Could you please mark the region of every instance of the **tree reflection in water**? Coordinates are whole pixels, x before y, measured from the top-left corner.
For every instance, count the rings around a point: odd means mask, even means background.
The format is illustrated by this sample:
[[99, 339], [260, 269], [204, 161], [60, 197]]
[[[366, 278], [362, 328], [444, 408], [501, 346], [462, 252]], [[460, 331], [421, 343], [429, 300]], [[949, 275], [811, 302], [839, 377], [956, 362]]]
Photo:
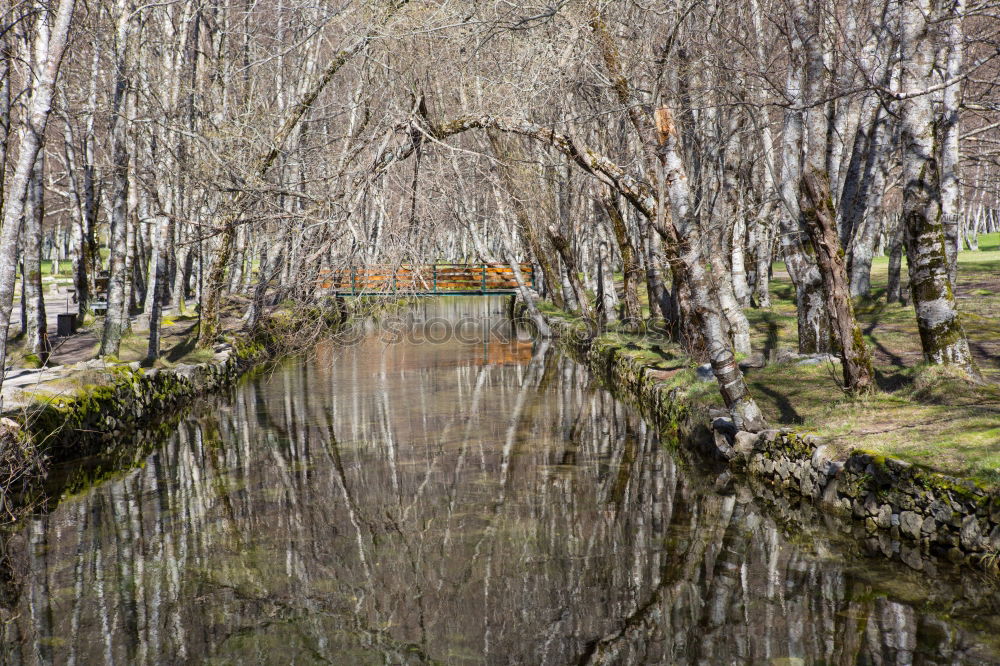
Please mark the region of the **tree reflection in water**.
[[[795, 535], [745, 490], [716, 490], [711, 477], [680, 463], [633, 412], [596, 386], [586, 371], [542, 342], [399, 342], [372, 335], [348, 350], [320, 346], [313, 358], [291, 362], [195, 412], [137, 468], [64, 500], [8, 541], [4, 593], [4, 663], [170, 663], [209, 660], [213, 663], [796, 663], [982, 663], [995, 654], [994, 594], [978, 580], [932, 582], [894, 564], [856, 558], [822, 536]], [[425, 312], [454, 317], [475, 307], [499, 310], [496, 301], [453, 299], [423, 305]]]

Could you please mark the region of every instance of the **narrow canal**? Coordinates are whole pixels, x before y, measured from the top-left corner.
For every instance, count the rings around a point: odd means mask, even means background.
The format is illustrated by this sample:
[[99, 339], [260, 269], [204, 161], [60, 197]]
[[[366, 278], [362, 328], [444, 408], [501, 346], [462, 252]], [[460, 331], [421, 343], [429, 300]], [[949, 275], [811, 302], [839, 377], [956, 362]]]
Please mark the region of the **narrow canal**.
[[193, 409], [146, 459], [62, 500], [5, 543], [8, 564], [1, 599], [8, 612], [0, 661], [11, 664], [196, 663], [475, 664], [694, 663], [829, 664], [992, 663], [1000, 653], [1000, 596], [987, 578], [971, 573], [919, 571], [869, 556], [837, 526], [755, 496], [748, 488], [658, 440], [633, 409], [615, 401], [582, 367], [549, 346], [510, 334], [497, 299], [451, 298], [423, 302], [412, 309], [412, 326], [397, 325], [347, 347], [321, 346], [310, 357], [291, 361]]

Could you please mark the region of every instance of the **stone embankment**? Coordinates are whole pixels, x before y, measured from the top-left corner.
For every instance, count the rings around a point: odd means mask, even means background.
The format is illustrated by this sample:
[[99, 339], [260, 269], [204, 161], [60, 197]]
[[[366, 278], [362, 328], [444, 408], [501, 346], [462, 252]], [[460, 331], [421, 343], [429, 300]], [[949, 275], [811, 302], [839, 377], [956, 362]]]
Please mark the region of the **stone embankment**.
[[[209, 361], [160, 369], [143, 369], [136, 363], [107, 363], [97, 360], [34, 371], [17, 372], [3, 388], [4, 409], [0, 417], [0, 525], [14, 523], [43, 497], [50, 466], [82, 461], [72, 474], [72, 484], [85, 483], [89, 476], [103, 474], [101, 458], [118, 449], [116, 456], [142, 452], [145, 446], [159, 437], [180, 408], [198, 396], [226, 387], [251, 368], [273, 357], [275, 349], [259, 341], [239, 340], [233, 344], [217, 344]], [[126, 451], [120, 447], [132, 439], [137, 443]], [[64, 471], [60, 478], [71, 481]]]
[[838, 458], [829, 447], [814, 436], [786, 428], [753, 433], [737, 431], [728, 417], [702, 404], [686, 404], [676, 383], [669, 380], [669, 373], [655, 367], [611, 336], [594, 337], [580, 332], [579, 322], [552, 316], [550, 324], [563, 345], [607, 379], [610, 385], [640, 407], [657, 426], [674, 434], [680, 442], [706, 448], [727, 461], [731, 468], [793, 495], [799, 496], [862, 526], [870, 541], [889, 558], [897, 557], [919, 570], [932, 556], [996, 571], [1000, 554], [1000, 496], [973, 483], [920, 468], [900, 460], [878, 456], [859, 450]]
[[[267, 346], [258, 342], [240, 342], [234, 345], [223, 343], [216, 345], [211, 360], [195, 364], [183, 364], [167, 369], [143, 369], [138, 363], [110, 364], [96, 360], [48, 370], [35, 381], [5, 395], [4, 418], [15, 423], [44, 456], [59, 460], [89, 455], [150, 421], [199, 395], [226, 387], [248, 370], [270, 356]], [[18, 379], [31, 380], [30, 375]]]

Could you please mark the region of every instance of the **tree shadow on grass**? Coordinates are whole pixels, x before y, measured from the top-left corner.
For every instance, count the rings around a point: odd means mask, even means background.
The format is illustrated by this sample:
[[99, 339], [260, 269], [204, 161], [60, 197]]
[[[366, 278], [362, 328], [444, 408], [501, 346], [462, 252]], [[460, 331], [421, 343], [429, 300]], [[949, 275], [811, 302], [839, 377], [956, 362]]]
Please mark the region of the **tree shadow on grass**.
[[165, 355], [166, 360], [173, 363], [178, 361], [194, 350], [197, 342], [197, 336], [189, 335], [182, 341], [172, 347]]
[[875, 367], [876, 383], [880, 391], [888, 393], [896, 392], [912, 384], [913, 380], [912, 376], [896, 369], [890, 369], [888, 371]]
[[905, 367], [903, 358], [889, 349], [881, 342], [879, 338], [874, 335], [874, 330], [880, 322], [879, 316], [875, 316], [872, 320], [863, 330], [864, 334], [869, 338], [878, 351], [882, 353], [890, 362], [893, 366], [900, 367]]
[[803, 419], [799, 413], [795, 410], [787, 396], [762, 384], [755, 384], [754, 390], [770, 397], [776, 404], [779, 410], [781, 423], [790, 424], [799, 424], [803, 423]]

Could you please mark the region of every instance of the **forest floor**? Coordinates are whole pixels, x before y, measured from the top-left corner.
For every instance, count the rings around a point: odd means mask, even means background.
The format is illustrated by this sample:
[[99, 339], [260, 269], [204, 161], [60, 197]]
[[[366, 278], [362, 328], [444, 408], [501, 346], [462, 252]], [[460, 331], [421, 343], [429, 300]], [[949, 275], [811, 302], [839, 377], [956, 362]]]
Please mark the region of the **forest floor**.
[[[44, 295], [46, 306], [47, 331], [52, 348], [48, 366], [67, 365], [98, 359], [104, 318], [87, 315], [74, 335], [57, 337], [57, 315], [76, 311], [76, 305], [72, 300], [72, 281], [69, 262], [60, 262], [60, 274], [51, 275], [49, 262], [45, 261], [42, 266]], [[161, 320], [161, 358], [156, 363], [156, 367], [169, 367], [176, 364], [202, 362], [212, 357], [212, 350], [195, 348], [198, 331], [198, 315], [191, 306], [179, 313], [176, 308], [166, 309]], [[131, 317], [131, 331], [122, 339], [118, 360], [124, 362], [142, 361], [146, 356], [149, 330], [148, 316]], [[40, 361], [25, 351], [23, 337], [14, 337], [8, 350], [7, 364], [13, 368], [37, 368]], [[241, 325], [234, 307], [223, 313], [222, 330], [233, 330]], [[20, 303], [16, 301], [12, 315], [15, 331], [20, 317]]]
[[[141, 362], [145, 359], [148, 345], [148, 317], [132, 317], [131, 331], [123, 337], [117, 358], [99, 358], [103, 319], [88, 315], [72, 336], [57, 336], [57, 314], [77, 311], [69, 290], [73, 285], [68, 266], [63, 266], [61, 274], [51, 275], [47, 266], [43, 266], [43, 287], [45, 291], [47, 327], [52, 350], [47, 364], [42, 369], [39, 357], [26, 352], [23, 336], [13, 338], [8, 349], [7, 370], [2, 393], [3, 408], [18, 408], [40, 395], [58, 394], [85, 385], [91, 376], [90, 371], [108, 364]], [[174, 309], [166, 310], [161, 319], [161, 357], [154, 362], [153, 367], [164, 368], [210, 361], [214, 355], [213, 348], [197, 348], [198, 316], [189, 306], [185, 312], [178, 312]], [[238, 303], [232, 302], [222, 311], [221, 330], [238, 330], [241, 326]], [[17, 330], [20, 316], [20, 303], [16, 302], [12, 315], [13, 329]]]
[[[844, 394], [839, 360], [821, 361], [797, 357], [797, 327], [793, 288], [782, 264], [776, 264], [771, 285], [772, 309], [748, 309], [754, 354], [769, 359], [763, 368], [745, 368], [747, 382], [771, 425], [815, 434], [845, 456], [855, 448], [904, 460], [943, 472], [969, 478], [990, 487], [1000, 487], [1000, 233], [981, 237], [980, 251], [961, 252], [956, 296], [973, 352], [987, 382], [976, 387], [945, 369], [924, 365], [913, 306], [885, 303], [888, 258], [875, 259], [872, 296], [857, 303], [857, 314], [874, 357], [880, 390], [871, 397], [856, 399]], [[714, 381], [697, 381], [694, 366], [678, 349], [659, 336], [612, 333], [633, 354], [660, 371], [680, 388], [683, 398], [706, 408], [723, 406]]]
[[[989, 486], [1000, 486], [1000, 234], [983, 237], [980, 252], [960, 252], [958, 278], [955, 294], [972, 350], [986, 383], [977, 387], [941, 368], [924, 365], [913, 305], [886, 304], [887, 258], [877, 258], [872, 273], [873, 295], [857, 303], [857, 316], [874, 357], [880, 391], [868, 399], [851, 399], [841, 390], [841, 363], [780, 363], [746, 371], [748, 383], [771, 421], [811, 431], [844, 452], [856, 448], [899, 458], [948, 473], [971, 477]], [[797, 335], [794, 290], [785, 273], [776, 273], [772, 286], [773, 309], [747, 311], [753, 331], [753, 347], [772, 359], [776, 348], [796, 351]]]

